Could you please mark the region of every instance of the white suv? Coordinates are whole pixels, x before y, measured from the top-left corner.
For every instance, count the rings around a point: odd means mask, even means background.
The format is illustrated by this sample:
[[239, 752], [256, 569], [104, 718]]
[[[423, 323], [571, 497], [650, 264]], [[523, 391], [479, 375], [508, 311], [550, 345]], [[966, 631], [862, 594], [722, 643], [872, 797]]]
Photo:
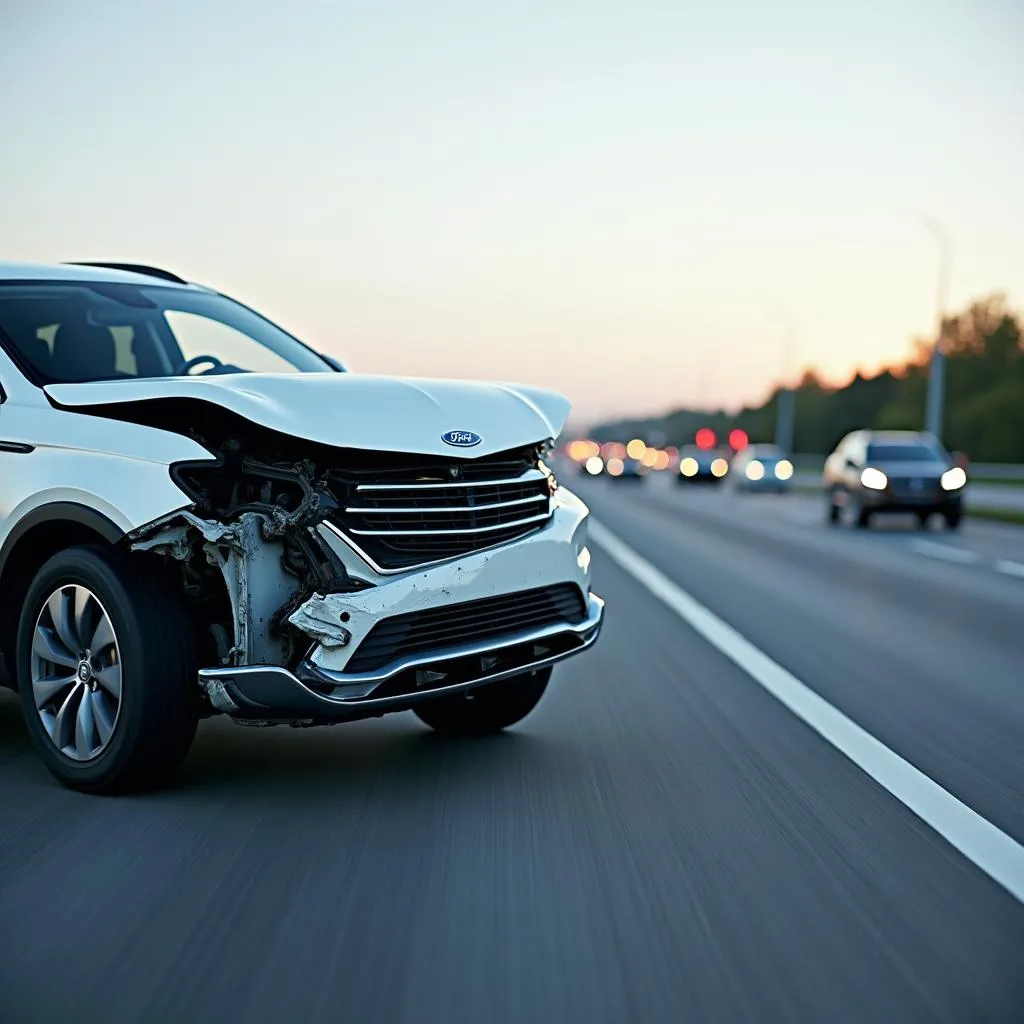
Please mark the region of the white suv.
[[569, 413], [568, 401], [551, 391], [489, 384], [353, 375], [237, 301], [154, 268], [124, 264], [0, 265], [0, 679], [19, 691], [32, 742], [53, 774], [72, 788], [108, 792], [154, 786], [167, 779], [185, 757], [200, 718], [223, 713], [244, 724], [324, 725], [410, 709], [436, 730], [467, 735], [497, 731], [522, 719], [540, 701], [554, 663], [592, 646], [600, 630], [604, 604], [591, 593], [586, 506], [557, 483], [542, 459]]

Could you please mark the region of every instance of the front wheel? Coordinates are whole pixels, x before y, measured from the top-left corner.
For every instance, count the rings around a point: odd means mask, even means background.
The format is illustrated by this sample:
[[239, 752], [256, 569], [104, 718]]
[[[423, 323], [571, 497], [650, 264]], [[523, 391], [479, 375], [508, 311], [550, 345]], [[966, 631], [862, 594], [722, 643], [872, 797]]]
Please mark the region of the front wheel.
[[458, 694], [422, 702], [414, 707], [415, 714], [426, 724], [443, 735], [476, 736], [497, 733], [521, 721], [535, 708], [546, 690], [553, 669], [549, 667], [535, 672], [514, 677], [505, 681], [484, 685], [466, 694]]
[[841, 511], [841, 507], [836, 501], [836, 493], [832, 492], [828, 495], [826, 509], [826, 520], [829, 525], [837, 525], [840, 523]]
[[17, 664], [20, 697], [31, 741], [51, 773], [66, 786], [87, 792], [108, 793], [152, 788], [166, 780], [184, 759], [197, 729], [199, 705], [194, 658], [194, 643], [187, 616], [175, 594], [141, 573], [128, 556], [109, 548], [83, 545], [57, 553], [42, 566], [26, 594], [18, 629]]
[[944, 517], [946, 525], [949, 530], [956, 530], [960, 527], [962, 512], [958, 509], [944, 513]]

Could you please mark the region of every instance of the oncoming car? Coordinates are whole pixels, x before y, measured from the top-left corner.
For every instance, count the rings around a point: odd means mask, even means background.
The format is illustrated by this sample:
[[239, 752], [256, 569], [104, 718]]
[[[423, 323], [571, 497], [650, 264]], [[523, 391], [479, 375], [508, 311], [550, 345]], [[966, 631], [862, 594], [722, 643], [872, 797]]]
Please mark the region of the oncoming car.
[[732, 462], [729, 478], [736, 489], [747, 491], [773, 491], [779, 493], [784, 493], [790, 490], [794, 469], [793, 465], [779, 446], [772, 444], [752, 444], [738, 452]]
[[913, 513], [923, 528], [934, 512], [940, 514], [950, 529], [958, 528], [961, 520], [963, 495], [967, 480], [967, 474], [930, 434], [900, 431], [876, 431], [863, 430], [848, 434], [826, 460], [823, 482], [828, 522], [835, 524], [846, 514], [860, 528], [868, 527], [873, 514], [881, 512]]
[[719, 484], [729, 473], [729, 462], [720, 450], [702, 448], [695, 445], [680, 448], [677, 483], [706, 483]]
[[145, 788], [165, 782], [183, 760], [201, 718], [221, 713], [246, 724], [307, 726], [349, 721], [412, 708], [429, 727], [456, 735], [495, 732], [522, 720], [542, 698], [554, 663], [591, 647], [600, 632], [604, 604], [591, 591], [586, 506], [557, 482], [544, 460], [570, 409], [560, 394], [533, 388], [353, 375], [237, 301], [158, 269], [127, 265], [0, 265], [0, 653], [7, 685], [18, 690], [33, 744], [52, 774], [72, 788], [108, 792]]

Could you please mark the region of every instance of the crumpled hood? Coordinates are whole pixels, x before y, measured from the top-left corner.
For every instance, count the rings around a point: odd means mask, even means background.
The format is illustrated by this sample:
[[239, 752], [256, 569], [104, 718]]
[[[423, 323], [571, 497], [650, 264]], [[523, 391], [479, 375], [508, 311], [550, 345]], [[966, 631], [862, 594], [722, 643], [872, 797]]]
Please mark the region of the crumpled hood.
[[[102, 406], [180, 398], [205, 401], [227, 409], [259, 425], [289, 435], [337, 447], [475, 458], [557, 437], [572, 407], [567, 399], [553, 391], [521, 386], [461, 381], [398, 378], [347, 373], [305, 373], [271, 374], [246, 373], [47, 385], [44, 390], [54, 404], [72, 411], [78, 408], [102, 415]], [[483, 439], [473, 447], [455, 447], [444, 442], [441, 436], [453, 431], [470, 432]], [[185, 421], [184, 405], [182, 429], [195, 424]]]

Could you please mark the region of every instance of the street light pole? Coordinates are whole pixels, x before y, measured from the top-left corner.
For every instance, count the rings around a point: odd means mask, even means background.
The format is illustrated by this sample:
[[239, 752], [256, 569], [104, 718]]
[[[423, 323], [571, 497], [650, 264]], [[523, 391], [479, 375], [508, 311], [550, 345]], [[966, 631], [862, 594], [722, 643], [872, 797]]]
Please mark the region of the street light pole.
[[933, 219], [925, 219], [925, 226], [937, 241], [939, 249], [939, 267], [936, 300], [936, 336], [931, 351], [925, 419], [925, 430], [941, 441], [942, 432], [945, 383], [944, 322], [948, 301], [948, 295], [951, 267], [951, 244], [948, 234], [940, 223]]
[[776, 312], [776, 316], [782, 323], [785, 330], [783, 348], [783, 381], [778, 395], [775, 444], [788, 454], [792, 454], [792, 449], [795, 426], [795, 392], [791, 382], [787, 384], [787, 379], [792, 369], [795, 352], [795, 327], [787, 315]]

